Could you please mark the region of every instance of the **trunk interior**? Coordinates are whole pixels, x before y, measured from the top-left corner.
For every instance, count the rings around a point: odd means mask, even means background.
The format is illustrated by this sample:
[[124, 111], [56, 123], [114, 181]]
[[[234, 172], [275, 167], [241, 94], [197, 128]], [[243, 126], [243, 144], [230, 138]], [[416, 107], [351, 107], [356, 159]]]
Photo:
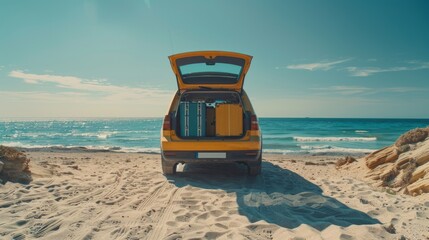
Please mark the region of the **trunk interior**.
[[197, 139], [214, 139], [237, 138], [241, 138], [250, 127], [250, 119], [251, 113], [246, 111], [241, 100], [240, 94], [233, 91], [221, 91], [217, 92], [213, 91], [190, 91], [182, 94], [178, 106], [177, 111], [171, 113], [172, 115], [173, 128], [178, 136], [182, 138]]

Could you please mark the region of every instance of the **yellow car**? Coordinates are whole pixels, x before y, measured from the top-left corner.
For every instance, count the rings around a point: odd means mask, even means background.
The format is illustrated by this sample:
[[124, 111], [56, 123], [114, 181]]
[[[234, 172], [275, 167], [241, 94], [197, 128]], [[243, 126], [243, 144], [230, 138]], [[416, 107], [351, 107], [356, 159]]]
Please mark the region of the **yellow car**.
[[246, 93], [243, 89], [244, 79], [251, 63], [252, 56], [238, 53], [222, 51], [198, 51], [177, 54], [169, 57], [170, 62], [177, 81], [178, 90], [173, 98], [168, 111], [164, 118], [160, 140], [163, 173], [167, 175], [174, 174], [178, 163], [227, 163], [234, 162], [247, 164], [250, 175], [258, 175], [261, 171], [262, 147], [262, 138], [256, 114]]

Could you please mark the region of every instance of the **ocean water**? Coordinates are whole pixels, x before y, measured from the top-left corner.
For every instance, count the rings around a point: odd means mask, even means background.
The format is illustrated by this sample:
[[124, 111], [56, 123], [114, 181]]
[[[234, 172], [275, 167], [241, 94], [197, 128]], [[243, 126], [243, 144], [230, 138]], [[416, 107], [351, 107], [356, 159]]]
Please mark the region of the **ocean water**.
[[[336, 155], [357, 155], [369, 153], [375, 150], [391, 144], [403, 133], [411, 129], [419, 127], [425, 127], [429, 125], [429, 119], [354, 119], [302, 118], [259, 118], [260, 126], [263, 133], [263, 145], [265, 153], [289, 154]], [[159, 141], [162, 118], [148, 118], [146, 119], [99, 119], [65, 120], [12, 121], [0, 121], [0, 144], [10, 146], [31, 148], [50, 147], [85, 147], [91, 149], [99, 149], [123, 152], [159, 152]]]

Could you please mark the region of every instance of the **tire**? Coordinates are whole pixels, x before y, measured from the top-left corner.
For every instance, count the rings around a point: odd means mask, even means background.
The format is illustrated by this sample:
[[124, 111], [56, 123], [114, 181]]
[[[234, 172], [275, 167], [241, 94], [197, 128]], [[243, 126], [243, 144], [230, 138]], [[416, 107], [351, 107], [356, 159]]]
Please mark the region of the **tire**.
[[262, 154], [261, 157], [259, 159], [257, 164], [255, 165], [254, 165], [249, 166], [248, 164], [248, 172], [249, 176], [256, 176], [260, 174], [261, 174], [262, 157]]
[[261, 172], [261, 165], [255, 165], [257, 166], [248, 167], [248, 172], [249, 176], [256, 176], [260, 174]]
[[171, 175], [175, 174], [176, 170], [176, 164], [171, 164], [167, 163], [162, 157], [161, 165], [162, 163], [162, 170], [164, 175]]

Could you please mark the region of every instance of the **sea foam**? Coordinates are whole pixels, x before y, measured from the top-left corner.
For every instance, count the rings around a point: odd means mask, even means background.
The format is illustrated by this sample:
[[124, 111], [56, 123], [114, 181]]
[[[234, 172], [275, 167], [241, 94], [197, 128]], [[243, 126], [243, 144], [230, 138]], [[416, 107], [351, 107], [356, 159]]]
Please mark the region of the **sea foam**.
[[132, 147], [128, 147], [106, 146], [100, 145], [96, 146], [92, 145], [78, 146], [72, 145], [68, 146], [62, 145], [42, 145], [30, 144], [26, 144], [19, 142], [0, 142], [0, 145], [4, 145], [4, 146], [21, 148], [30, 149], [39, 149], [54, 148], [58, 150], [65, 149], [63, 150], [77, 149], [75, 148], [84, 149], [95, 151], [107, 151], [114, 152], [135, 153], [160, 153], [160, 148], [156, 148]]
[[366, 130], [355, 130], [355, 133], [368, 133], [368, 131]]
[[355, 154], [368, 154], [376, 150], [374, 149], [370, 149], [352, 148], [332, 147], [334, 146], [326, 147], [320, 146], [322, 147], [314, 146], [313, 147], [307, 146], [301, 146], [301, 149], [297, 150], [275, 149], [264, 149], [263, 151], [264, 153], [273, 154], [284, 154], [282, 155], [291, 154], [307, 154], [324, 155], [329, 154], [334, 155]]
[[336, 142], [340, 141], [351, 142], [373, 141], [377, 141], [377, 137], [301, 137], [297, 136], [292, 138], [295, 139], [293, 140], [300, 142]]

